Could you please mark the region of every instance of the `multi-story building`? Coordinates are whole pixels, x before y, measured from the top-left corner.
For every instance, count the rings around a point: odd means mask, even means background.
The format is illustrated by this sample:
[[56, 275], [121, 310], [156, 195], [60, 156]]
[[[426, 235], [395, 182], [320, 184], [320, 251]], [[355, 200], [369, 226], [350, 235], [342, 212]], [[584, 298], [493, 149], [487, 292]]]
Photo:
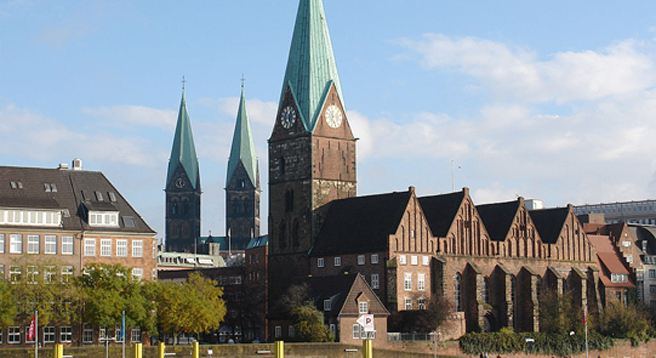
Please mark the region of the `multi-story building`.
[[[85, 266], [92, 263], [119, 264], [132, 269], [132, 274], [136, 279], [150, 280], [156, 278], [157, 241], [154, 232], [105, 176], [100, 172], [82, 170], [82, 162], [75, 158], [72, 168], [63, 163], [56, 169], [14, 167], [0, 166], [0, 278], [11, 282], [23, 278], [36, 281], [36, 275], [42, 275], [45, 282], [56, 279], [66, 281], [82, 272]], [[80, 340], [80, 327], [74, 326], [44, 327], [47, 332], [44, 343], [70, 343]], [[4, 344], [25, 344], [24, 328], [16, 326], [0, 330], [11, 333], [11, 339], [4, 340]], [[89, 343], [97, 342], [92, 339]]]
[[576, 215], [595, 214], [604, 214], [606, 223], [616, 223], [621, 222], [656, 225], [656, 200], [642, 200], [638, 201], [633, 201], [609, 203], [589, 204], [575, 206], [574, 211]]

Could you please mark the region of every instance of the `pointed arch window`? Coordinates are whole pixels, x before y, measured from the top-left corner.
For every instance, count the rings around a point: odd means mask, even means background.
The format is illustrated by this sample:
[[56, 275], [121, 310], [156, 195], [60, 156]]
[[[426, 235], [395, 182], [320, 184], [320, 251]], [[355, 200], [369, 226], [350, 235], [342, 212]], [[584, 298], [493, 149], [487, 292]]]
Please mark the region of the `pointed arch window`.
[[462, 311], [462, 299], [461, 295], [462, 285], [462, 278], [460, 273], [456, 273], [454, 277], [454, 295], [453, 299], [454, 307], [456, 311]]
[[294, 209], [294, 191], [290, 189], [286, 191], [285, 196], [285, 212], [292, 212]]
[[279, 246], [281, 250], [282, 250], [286, 249], [287, 245], [286, 229], [286, 225], [284, 220], [283, 219], [279, 225]]
[[281, 175], [285, 175], [286, 173], [286, 161], [284, 157], [280, 157], [279, 161], [280, 163], [280, 173]]
[[485, 304], [489, 304], [490, 302], [490, 283], [489, 278], [485, 277], [482, 282], [482, 291], [481, 289], [482, 300]]
[[292, 228], [292, 239], [294, 247], [298, 247], [300, 246], [299, 233], [299, 225], [297, 220], [294, 220], [294, 222]]

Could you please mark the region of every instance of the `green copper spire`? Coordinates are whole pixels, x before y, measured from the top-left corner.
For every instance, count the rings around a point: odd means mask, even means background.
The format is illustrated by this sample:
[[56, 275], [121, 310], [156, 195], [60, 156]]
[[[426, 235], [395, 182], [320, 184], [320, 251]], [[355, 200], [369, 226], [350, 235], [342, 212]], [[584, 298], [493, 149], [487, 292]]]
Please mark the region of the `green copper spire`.
[[171, 180], [177, 168], [181, 165], [185, 171], [194, 189], [196, 189], [199, 182], [199, 167], [193, 139], [192, 131], [185, 98], [184, 89], [183, 90], [174, 140], [168, 167], [166, 187], [168, 188]]
[[244, 167], [253, 185], [258, 186], [257, 175], [257, 159], [253, 137], [251, 131], [245, 100], [243, 86], [240, 101], [233, 137], [232, 144], [229, 158], [226, 185], [229, 183], [240, 161]]
[[289, 85], [297, 103], [306, 130], [313, 131], [331, 84], [334, 83], [343, 106], [344, 104], [337, 69], [323, 6], [322, 0], [300, 0], [282, 91], [281, 96], [281, 102], [287, 86]]

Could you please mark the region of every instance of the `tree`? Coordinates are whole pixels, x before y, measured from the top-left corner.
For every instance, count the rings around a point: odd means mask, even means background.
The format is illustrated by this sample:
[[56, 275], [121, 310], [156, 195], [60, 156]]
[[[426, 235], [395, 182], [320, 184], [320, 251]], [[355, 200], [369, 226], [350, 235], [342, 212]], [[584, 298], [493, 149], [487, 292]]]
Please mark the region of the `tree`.
[[449, 300], [443, 297], [434, 297], [429, 302], [425, 310], [410, 310], [397, 312], [393, 314], [388, 321], [390, 331], [407, 332], [433, 332], [446, 321], [449, 314], [453, 311], [452, 304]]
[[207, 332], [213, 329], [217, 329], [225, 317], [226, 311], [225, 303], [222, 299], [223, 289], [217, 286], [217, 281], [203, 277], [199, 272], [193, 272], [188, 276], [188, 281], [183, 284], [171, 282], [158, 282], [154, 292], [157, 309], [157, 323], [164, 332], [170, 332], [175, 338], [184, 330], [195, 334]]
[[154, 305], [147, 295], [148, 286], [144, 286], [140, 281], [132, 278], [131, 269], [118, 264], [112, 265], [95, 263], [86, 266], [82, 275], [75, 277], [82, 301], [84, 321], [96, 327], [108, 327], [121, 325], [123, 311], [125, 311], [127, 327], [138, 327], [147, 332], [155, 332], [154, 318], [152, 314]]
[[17, 312], [17, 305], [10, 287], [4, 280], [0, 280], [0, 327], [5, 326], [12, 325]]
[[548, 333], [567, 334], [572, 331], [582, 333], [584, 329], [583, 324], [583, 309], [572, 304], [572, 299], [570, 293], [565, 293], [560, 295], [554, 290], [548, 290], [541, 295], [539, 314], [540, 314], [540, 327], [542, 332]]
[[625, 305], [617, 301], [611, 301], [599, 315], [598, 325], [600, 333], [615, 338], [628, 338], [635, 342], [648, 339], [650, 327], [650, 323], [646, 315], [644, 314], [633, 305]]
[[314, 342], [322, 342], [333, 341], [334, 338], [330, 331], [329, 327], [324, 324], [324, 316], [322, 312], [317, 309], [310, 295], [309, 286], [303, 282], [303, 284], [290, 286], [286, 292], [281, 298], [280, 305], [284, 311], [292, 320], [296, 335], [297, 341]]

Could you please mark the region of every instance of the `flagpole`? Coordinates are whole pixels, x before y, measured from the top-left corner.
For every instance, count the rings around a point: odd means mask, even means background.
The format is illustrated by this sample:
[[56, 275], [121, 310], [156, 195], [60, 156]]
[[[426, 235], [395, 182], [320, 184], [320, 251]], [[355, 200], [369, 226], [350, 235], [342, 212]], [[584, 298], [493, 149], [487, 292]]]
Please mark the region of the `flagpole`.
[[125, 358], [125, 343], [126, 339], [125, 334], [125, 312], [123, 309], [122, 314], [122, 323], [121, 327], [122, 345], [122, 358]]
[[35, 313], [35, 358], [38, 358], [38, 344], [39, 340], [38, 329], [38, 310], [36, 310]]

